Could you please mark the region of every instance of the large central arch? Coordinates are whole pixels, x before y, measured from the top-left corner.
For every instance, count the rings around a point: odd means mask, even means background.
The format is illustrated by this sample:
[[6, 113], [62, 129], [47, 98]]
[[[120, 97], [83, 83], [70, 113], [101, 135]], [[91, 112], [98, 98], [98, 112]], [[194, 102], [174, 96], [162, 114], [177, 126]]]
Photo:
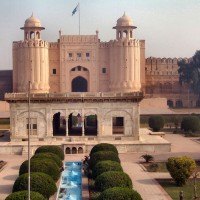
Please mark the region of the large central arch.
[[80, 76], [77, 77], [72, 80], [72, 92], [88, 92], [88, 83], [86, 79]]

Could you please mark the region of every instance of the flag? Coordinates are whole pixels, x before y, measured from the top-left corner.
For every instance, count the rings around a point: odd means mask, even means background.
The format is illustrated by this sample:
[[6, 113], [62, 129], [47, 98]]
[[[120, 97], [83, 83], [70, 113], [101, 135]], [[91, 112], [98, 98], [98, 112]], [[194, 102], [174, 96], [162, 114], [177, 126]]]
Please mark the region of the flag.
[[72, 12], [72, 17], [77, 11], [79, 6], [79, 2], [78, 4]]

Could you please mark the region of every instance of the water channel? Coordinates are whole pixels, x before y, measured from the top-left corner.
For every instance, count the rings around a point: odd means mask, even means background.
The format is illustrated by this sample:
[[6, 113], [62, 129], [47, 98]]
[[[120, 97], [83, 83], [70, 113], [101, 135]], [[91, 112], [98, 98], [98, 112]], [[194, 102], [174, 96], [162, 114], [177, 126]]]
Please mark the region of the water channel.
[[61, 175], [61, 180], [60, 185], [58, 191], [56, 200], [82, 200], [82, 163], [80, 162], [65, 162], [64, 166], [64, 170]]

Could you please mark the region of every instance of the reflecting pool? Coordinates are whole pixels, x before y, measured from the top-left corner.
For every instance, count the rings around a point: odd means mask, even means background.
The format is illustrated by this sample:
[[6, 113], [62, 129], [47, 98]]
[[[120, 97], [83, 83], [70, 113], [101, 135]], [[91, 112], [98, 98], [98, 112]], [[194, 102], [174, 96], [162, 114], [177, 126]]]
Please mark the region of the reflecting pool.
[[61, 175], [61, 180], [59, 188], [57, 195], [57, 200], [81, 200], [82, 198], [82, 163], [80, 162], [65, 162], [64, 166], [64, 170]]

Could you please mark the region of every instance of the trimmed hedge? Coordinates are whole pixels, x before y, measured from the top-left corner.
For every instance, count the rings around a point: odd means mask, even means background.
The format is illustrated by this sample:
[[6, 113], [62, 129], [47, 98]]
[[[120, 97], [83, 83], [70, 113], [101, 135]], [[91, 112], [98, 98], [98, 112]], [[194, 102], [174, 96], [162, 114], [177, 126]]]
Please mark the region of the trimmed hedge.
[[[27, 200], [28, 198], [28, 192], [26, 189], [25, 191], [21, 191], [13, 193], [8, 196], [7, 196], [5, 200]], [[31, 191], [30, 194], [31, 200], [46, 200], [46, 198], [41, 194], [40, 193]]]
[[123, 172], [113, 171], [108, 171], [110, 172], [105, 172], [98, 176], [95, 181], [95, 187], [97, 190], [102, 192], [103, 191], [109, 188], [116, 187], [120, 187], [131, 188], [132, 190], [132, 182], [130, 178], [127, 174]]
[[157, 132], [158, 131], [164, 127], [164, 120], [162, 116], [160, 115], [153, 115], [152, 117], [151, 115], [148, 121], [149, 127], [153, 129], [153, 131]]
[[122, 171], [123, 173], [123, 170], [120, 164], [119, 163], [114, 161], [107, 160], [105, 161], [101, 161], [96, 164], [92, 171], [92, 174], [94, 179], [104, 172], [111, 171]]
[[196, 165], [195, 161], [191, 158], [186, 156], [182, 156], [178, 157], [174, 157], [168, 158], [168, 161], [166, 165], [169, 172], [171, 176], [174, 180], [178, 186], [182, 186], [186, 184], [187, 181], [194, 171], [196, 166]]
[[98, 200], [142, 200], [142, 198], [138, 192], [133, 190], [133, 189], [118, 187], [114, 187], [103, 191], [99, 196], [97, 199]]
[[193, 131], [191, 132], [199, 131], [200, 129], [200, 121], [199, 117], [195, 116], [186, 116], [188, 117], [184, 117], [182, 120], [181, 125], [181, 129], [183, 129], [185, 131]]
[[42, 146], [38, 148], [35, 152], [35, 154], [48, 152], [49, 153], [53, 153], [60, 157], [62, 161], [63, 159], [64, 161], [64, 152], [59, 146], [55, 146], [47, 145], [46, 146]]
[[55, 161], [55, 162], [58, 166], [60, 169], [63, 165], [62, 160], [61, 161], [60, 157], [53, 153], [37, 153], [39, 154], [35, 154], [31, 159], [40, 158], [44, 159], [45, 158], [51, 159], [51, 160]]
[[[35, 158], [37, 159], [31, 159], [30, 164], [30, 168], [31, 172], [41, 172], [50, 175], [56, 182], [59, 179], [60, 175], [60, 170], [57, 165], [53, 160], [49, 159]], [[19, 171], [19, 175], [21, 175], [25, 173], [28, 173], [28, 159], [21, 164]]]
[[[48, 199], [51, 196], [58, 190], [54, 181], [49, 175], [42, 173], [36, 172], [32, 172], [30, 175], [30, 185], [31, 191], [39, 192], [41, 194]], [[18, 177], [14, 183], [12, 192], [16, 192], [21, 191], [28, 190], [28, 173], [27, 173]]]
[[96, 145], [91, 149], [90, 153], [90, 157], [93, 153], [95, 153], [99, 151], [112, 151], [118, 155], [118, 151], [116, 147], [114, 145], [107, 143], [101, 143]]
[[120, 160], [117, 154], [111, 151], [100, 151], [93, 153], [90, 158], [89, 163], [90, 168], [93, 169], [96, 164], [101, 161], [109, 160], [114, 161], [120, 163]]

